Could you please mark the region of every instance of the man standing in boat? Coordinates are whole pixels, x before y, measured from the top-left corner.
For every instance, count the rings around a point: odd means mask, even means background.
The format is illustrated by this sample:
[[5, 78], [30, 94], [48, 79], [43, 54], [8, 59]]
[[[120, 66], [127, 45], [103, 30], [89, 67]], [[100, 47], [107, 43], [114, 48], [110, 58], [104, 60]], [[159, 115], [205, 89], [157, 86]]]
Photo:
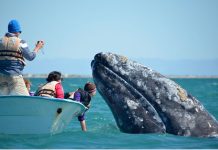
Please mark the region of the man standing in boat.
[[22, 74], [22, 70], [24, 69], [25, 64], [25, 60], [26, 58], [28, 61], [32, 61], [36, 56], [36, 52], [37, 54], [42, 47], [43, 47], [44, 43], [43, 41], [38, 41], [33, 51], [31, 52], [28, 47], [27, 43], [23, 40], [22, 41], [19, 37], [21, 33], [21, 28], [19, 22], [16, 20], [11, 20], [8, 25], [8, 33], [6, 33], [4, 37], [0, 39], [0, 95], [29, 95], [28, 91], [25, 85]]

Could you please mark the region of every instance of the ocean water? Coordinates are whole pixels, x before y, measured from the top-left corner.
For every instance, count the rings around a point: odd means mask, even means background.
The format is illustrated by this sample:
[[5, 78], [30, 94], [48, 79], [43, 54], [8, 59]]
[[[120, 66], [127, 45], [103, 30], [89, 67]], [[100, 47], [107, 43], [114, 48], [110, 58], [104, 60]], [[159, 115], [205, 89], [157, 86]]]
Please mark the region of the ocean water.
[[[128, 134], [120, 132], [118, 128], [111, 112], [109, 108], [98, 92], [92, 101], [92, 106], [90, 110], [86, 113], [86, 120], [88, 132], [82, 132], [79, 123], [76, 118], [71, 122], [67, 128], [62, 133], [54, 135], [4, 135], [0, 134], [0, 149], [6, 148], [7, 149], [21, 149], [19, 148], [26, 149], [44, 148], [48, 149], [52, 148], [61, 149], [90, 149], [88, 148], [101, 149], [107, 148], [114, 149], [150, 149], [154, 148], [163, 149], [169, 149], [173, 148], [184, 149], [188, 149], [192, 148], [199, 149], [213, 149], [218, 148], [218, 138], [199, 138], [178, 136], [167, 134]], [[218, 79], [173, 79], [195, 97], [202, 102], [202, 103], [210, 113], [214, 115], [217, 120], [218, 118]], [[65, 91], [73, 91], [82, 86], [88, 81], [92, 81], [92, 78], [79, 78], [77, 79], [64, 79], [63, 84]], [[36, 90], [37, 86], [45, 81], [45, 79], [30, 79], [32, 83], [32, 90]]]

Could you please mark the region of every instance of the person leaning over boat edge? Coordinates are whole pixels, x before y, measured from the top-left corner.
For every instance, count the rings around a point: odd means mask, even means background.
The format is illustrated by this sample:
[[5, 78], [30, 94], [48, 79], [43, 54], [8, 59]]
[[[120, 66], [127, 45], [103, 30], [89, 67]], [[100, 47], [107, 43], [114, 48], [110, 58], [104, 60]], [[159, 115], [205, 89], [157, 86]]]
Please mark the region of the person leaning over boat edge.
[[63, 79], [61, 77], [61, 73], [57, 71], [53, 71], [51, 72], [50, 72], [46, 80], [48, 82], [43, 85], [39, 87], [35, 94], [35, 96], [39, 96], [50, 97], [59, 98], [63, 99], [64, 97], [64, 92], [61, 82]]
[[[88, 82], [87, 82], [84, 87], [84, 90], [80, 88], [77, 91], [73, 92], [65, 93], [65, 99], [70, 99], [81, 102], [81, 103], [89, 109], [90, 107], [90, 103], [92, 98], [96, 93], [96, 85], [94, 83]], [[85, 113], [84, 113], [79, 116], [78, 117], [78, 121], [80, 121], [80, 124], [83, 131], [87, 131], [87, 129], [85, 119]]]
[[38, 42], [35, 47], [33, 51], [31, 52], [27, 44], [24, 40], [20, 39], [19, 37], [21, 33], [21, 27], [18, 21], [16, 20], [11, 20], [8, 25], [8, 33], [5, 34], [0, 40], [0, 95], [29, 95], [28, 91], [26, 87], [23, 79], [22, 72], [25, 66], [25, 59], [29, 61], [33, 61], [36, 56], [36, 53], [43, 47], [44, 43], [43, 41]]

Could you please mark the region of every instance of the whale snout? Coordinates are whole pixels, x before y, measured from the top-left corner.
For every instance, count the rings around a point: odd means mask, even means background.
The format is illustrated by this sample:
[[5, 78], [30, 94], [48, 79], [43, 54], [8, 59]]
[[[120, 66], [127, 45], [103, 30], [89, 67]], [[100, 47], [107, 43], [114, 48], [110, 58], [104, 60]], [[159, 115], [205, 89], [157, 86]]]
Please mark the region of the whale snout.
[[99, 53], [95, 55], [93, 62], [91, 62], [93, 79], [99, 92], [110, 108], [120, 130], [127, 133], [167, 133], [186, 136], [207, 137], [218, 134], [218, 124], [216, 120], [203, 106], [197, 99], [192, 96], [184, 89], [176, 83], [157, 72], [134, 61], [130, 60], [126, 57], [111, 53]]

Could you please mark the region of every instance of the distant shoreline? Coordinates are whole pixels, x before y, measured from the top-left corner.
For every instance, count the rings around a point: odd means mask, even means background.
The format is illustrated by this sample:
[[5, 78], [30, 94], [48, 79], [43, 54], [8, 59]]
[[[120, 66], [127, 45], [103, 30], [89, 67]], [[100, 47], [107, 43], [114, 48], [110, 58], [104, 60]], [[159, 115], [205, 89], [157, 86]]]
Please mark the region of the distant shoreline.
[[[212, 78], [217, 79], [218, 77], [218, 75], [204, 75], [206, 76], [202, 75], [164, 75], [168, 78], [177, 78], [192, 79], [207, 79]], [[69, 74], [63, 74], [63, 76], [62, 74], [63, 78], [92, 78], [92, 76], [90, 75], [85, 75]], [[46, 78], [47, 76], [47, 74], [24, 74], [24, 76], [23, 74], [24, 78]]]
[[[70, 74], [62, 74], [62, 77], [65, 78], [92, 78], [92, 76], [90, 75], [84, 75]], [[48, 74], [23, 74], [23, 77], [26, 78], [47, 78]]]
[[208, 78], [212, 79], [211, 78], [217, 79], [218, 77], [218, 75], [206, 75], [208, 76], [204, 75], [206, 76], [202, 75], [166, 75], [166, 77], [171, 78], [180, 78], [195, 79], [210, 79]]

